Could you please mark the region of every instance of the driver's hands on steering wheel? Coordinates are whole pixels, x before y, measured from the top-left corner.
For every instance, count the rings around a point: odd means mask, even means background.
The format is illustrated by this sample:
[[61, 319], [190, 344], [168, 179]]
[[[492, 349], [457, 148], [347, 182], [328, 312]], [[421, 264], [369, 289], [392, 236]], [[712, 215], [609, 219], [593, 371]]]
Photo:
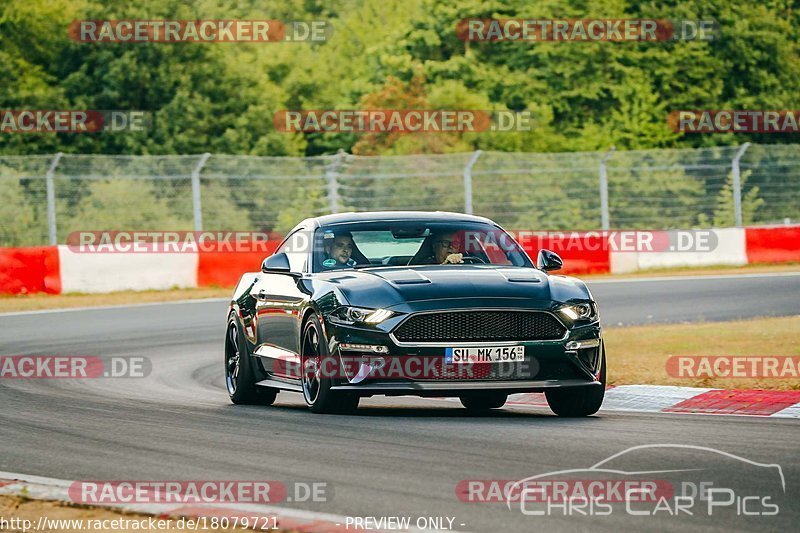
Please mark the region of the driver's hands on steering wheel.
[[463, 253], [454, 253], [448, 255], [442, 264], [459, 264], [464, 263], [463, 257]]

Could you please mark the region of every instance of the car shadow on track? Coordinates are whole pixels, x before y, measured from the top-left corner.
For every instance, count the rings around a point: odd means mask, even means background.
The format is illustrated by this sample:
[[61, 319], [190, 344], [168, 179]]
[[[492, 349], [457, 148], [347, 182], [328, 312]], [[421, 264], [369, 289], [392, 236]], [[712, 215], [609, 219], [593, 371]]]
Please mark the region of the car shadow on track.
[[569, 423], [582, 422], [587, 423], [600, 420], [603, 416], [595, 415], [584, 418], [561, 418], [543, 409], [536, 411], [521, 410], [510, 408], [503, 408], [480, 412], [471, 412], [456, 406], [437, 406], [419, 405], [415, 406], [403, 405], [362, 405], [354, 413], [340, 414], [327, 414], [323, 415], [311, 413], [304, 404], [294, 404], [277, 403], [268, 407], [261, 407], [265, 413], [274, 410], [285, 412], [297, 412], [316, 417], [352, 418], [365, 417], [377, 417], [423, 419], [427, 418], [510, 420], [527, 419], [546, 420], [553, 423]]
[[363, 407], [351, 416], [372, 417], [398, 417], [421, 418], [466, 418], [505, 419], [534, 418], [541, 419], [554, 418], [554, 416], [545, 413], [523, 412], [499, 409], [483, 412], [469, 412], [465, 409], [451, 409], [416, 407]]

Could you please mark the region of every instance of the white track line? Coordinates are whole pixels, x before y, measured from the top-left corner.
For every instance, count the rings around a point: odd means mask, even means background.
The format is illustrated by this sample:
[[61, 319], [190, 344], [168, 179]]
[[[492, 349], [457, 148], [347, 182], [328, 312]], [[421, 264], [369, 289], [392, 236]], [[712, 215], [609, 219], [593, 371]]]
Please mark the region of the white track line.
[[229, 302], [230, 298], [205, 298], [201, 299], [196, 299], [176, 300], [157, 302], [152, 302], [133, 304], [123, 304], [104, 306], [75, 307], [14, 312], [0, 313], [0, 318], [8, 316], [21, 316], [68, 312], [103, 310], [109, 310], [133, 308], [137, 308], [149, 306], [154, 306], [198, 303], [221, 302]]
[[630, 283], [653, 282], [678, 281], [722, 280], [730, 279], [753, 278], [793, 277], [800, 277], [800, 272], [780, 272], [778, 273], [757, 273], [739, 274], [675, 276], [651, 277], [615, 279], [599, 279], [595, 280], [589, 279], [584, 280], [588, 285], [595, 284]]
[[[588, 285], [603, 284], [684, 281], [719, 280], [745, 278], [799, 277], [800, 272], [785, 272], [783, 273], [763, 273], [715, 275], [673, 276], [637, 278], [584, 280]], [[0, 313], [0, 318], [7, 316], [23, 316], [53, 313], [134, 308], [149, 306], [217, 302], [227, 302], [230, 298], [206, 298], [202, 299], [191, 299], [160, 302], [153, 302], [134, 304], [124, 304], [104, 306], [77, 307]]]

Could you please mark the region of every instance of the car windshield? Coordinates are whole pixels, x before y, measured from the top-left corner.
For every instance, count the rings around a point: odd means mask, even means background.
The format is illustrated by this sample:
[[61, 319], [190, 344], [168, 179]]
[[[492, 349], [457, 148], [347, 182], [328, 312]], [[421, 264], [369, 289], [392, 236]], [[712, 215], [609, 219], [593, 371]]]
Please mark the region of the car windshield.
[[318, 272], [338, 269], [377, 266], [484, 264], [532, 267], [530, 260], [510, 235], [498, 227], [488, 224], [471, 222], [411, 221], [383, 221], [379, 222], [362, 222], [324, 226], [318, 229], [315, 236], [314, 271]]

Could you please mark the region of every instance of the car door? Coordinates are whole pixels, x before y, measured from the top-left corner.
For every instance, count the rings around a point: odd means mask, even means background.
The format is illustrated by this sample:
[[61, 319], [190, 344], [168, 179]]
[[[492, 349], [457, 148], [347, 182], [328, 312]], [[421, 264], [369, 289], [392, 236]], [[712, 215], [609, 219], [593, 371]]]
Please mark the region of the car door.
[[286, 253], [292, 274], [272, 273], [262, 273], [251, 290], [251, 295], [255, 298], [257, 346], [255, 353], [260, 357], [265, 370], [277, 376], [294, 377], [299, 376], [299, 353], [300, 319], [301, 312], [309, 295], [299, 274], [305, 273], [310, 247], [302, 243], [308, 239], [308, 232], [302, 227], [291, 233], [275, 252]]

